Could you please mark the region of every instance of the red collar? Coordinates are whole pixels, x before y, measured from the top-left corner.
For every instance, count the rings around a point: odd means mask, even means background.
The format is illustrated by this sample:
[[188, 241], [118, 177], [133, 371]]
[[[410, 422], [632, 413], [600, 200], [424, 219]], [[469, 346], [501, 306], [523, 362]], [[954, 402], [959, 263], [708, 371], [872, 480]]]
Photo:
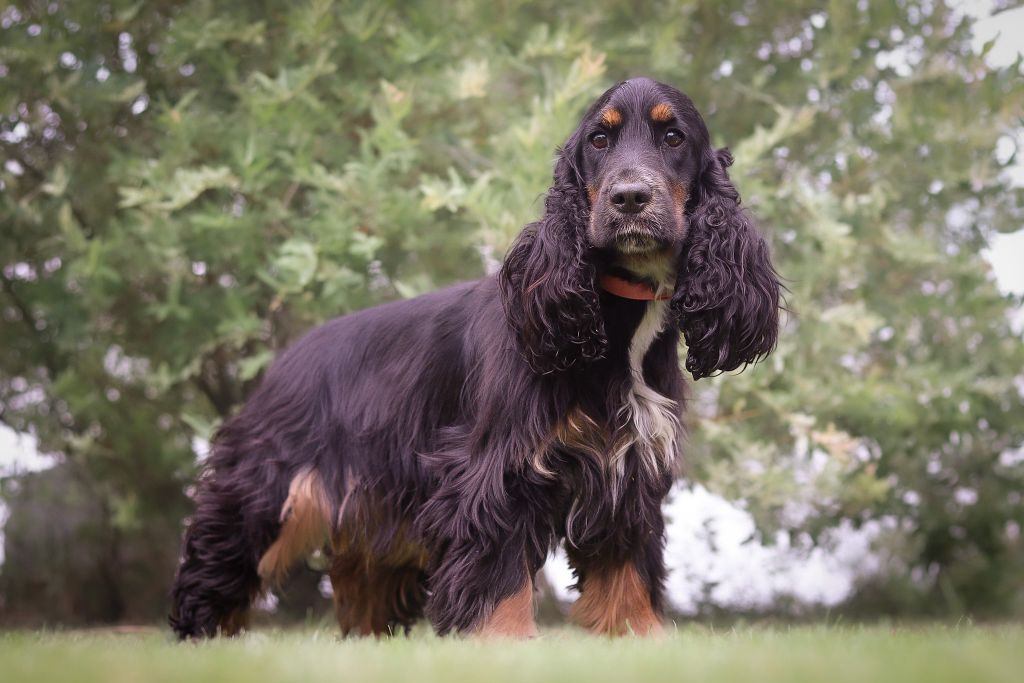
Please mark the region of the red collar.
[[632, 282], [612, 274], [606, 273], [599, 276], [599, 283], [602, 289], [616, 296], [627, 299], [645, 301], [662, 301], [671, 299], [673, 294], [669, 293], [658, 296], [656, 291], [650, 284]]

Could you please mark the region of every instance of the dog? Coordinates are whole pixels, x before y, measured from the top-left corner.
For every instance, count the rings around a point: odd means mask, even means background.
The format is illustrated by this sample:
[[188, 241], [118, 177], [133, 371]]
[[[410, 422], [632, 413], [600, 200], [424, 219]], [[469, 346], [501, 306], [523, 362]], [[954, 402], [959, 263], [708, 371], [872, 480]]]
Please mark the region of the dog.
[[733, 159], [726, 149], [714, 149], [702, 117], [689, 98], [669, 85], [638, 77], [615, 85], [597, 99], [559, 152], [542, 219], [523, 228], [494, 276], [340, 317], [314, 330], [283, 353], [239, 412], [218, 430], [198, 485], [172, 594], [171, 626], [182, 639], [238, 632], [254, 599], [316, 549], [327, 553], [337, 619], [344, 634], [371, 635], [406, 629], [424, 615], [437, 632], [525, 638], [534, 635], [533, 579], [552, 549], [563, 541], [581, 593], [571, 612], [576, 623], [599, 634], [656, 634], [662, 630], [665, 526], [661, 506], [677, 473], [687, 389], [678, 356], [680, 334], [686, 338], [685, 369], [695, 380], [759, 361], [776, 346], [781, 286], [768, 249], [726, 172]]

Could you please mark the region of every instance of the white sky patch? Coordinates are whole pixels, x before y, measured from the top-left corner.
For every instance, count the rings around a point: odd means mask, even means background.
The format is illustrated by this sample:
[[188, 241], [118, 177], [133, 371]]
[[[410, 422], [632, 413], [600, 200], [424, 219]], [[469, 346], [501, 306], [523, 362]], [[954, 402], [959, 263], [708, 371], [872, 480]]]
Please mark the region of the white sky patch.
[[9, 514], [7, 506], [0, 500], [0, 569], [3, 566], [5, 557], [5, 538], [3, 530], [7, 521]]
[[1021, 39], [1024, 34], [1024, 6], [1000, 12], [993, 15], [994, 4], [993, 0], [950, 0], [950, 5], [974, 19], [972, 34], [972, 48], [979, 54], [987, 42], [994, 41], [992, 47], [986, 56], [986, 62], [993, 67], [1005, 67], [1013, 63], [1019, 54], [1024, 53], [1024, 43]]
[[[0, 426], [0, 477], [5, 477], [48, 469], [54, 465], [56, 460], [52, 457], [40, 454], [36, 447], [36, 439], [30, 435], [17, 433], [5, 426]], [[0, 567], [3, 563], [5, 555], [5, 539], [3, 531], [9, 513], [6, 505], [0, 499]]]
[[0, 477], [5, 477], [48, 469], [56, 463], [55, 458], [39, 453], [36, 446], [36, 439], [28, 434], [20, 434], [4, 426], [0, 426]]
[[1014, 233], [998, 234], [991, 239], [988, 248], [982, 253], [990, 263], [1001, 291], [1024, 296], [1024, 230], [1020, 230]]
[[[972, 29], [972, 48], [979, 54], [991, 40], [992, 45], [986, 56], [987, 65], [995, 68], [1006, 67], [1012, 64], [1024, 51], [1024, 6], [993, 14], [994, 4], [991, 0], [953, 0], [951, 5], [975, 19]], [[1018, 229], [1014, 232], [995, 234], [983, 254], [992, 266], [997, 284], [1002, 292], [1024, 295], [1024, 231], [1021, 226], [1012, 226]], [[998, 157], [1008, 158], [1013, 146], [1018, 150], [1018, 162], [1006, 171], [1013, 185], [1019, 187], [1024, 185], [1024, 131], [1017, 131], [1015, 135], [1003, 136], [994, 152]], [[1023, 328], [1024, 310], [1019, 310], [1015, 317], [1018, 331]]]

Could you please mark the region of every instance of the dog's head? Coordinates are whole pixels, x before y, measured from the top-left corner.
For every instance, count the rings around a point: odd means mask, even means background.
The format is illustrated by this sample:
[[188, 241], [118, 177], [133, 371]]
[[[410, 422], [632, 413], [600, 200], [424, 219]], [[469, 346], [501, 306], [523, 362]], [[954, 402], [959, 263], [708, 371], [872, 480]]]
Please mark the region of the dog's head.
[[591, 107], [578, 129], [577, 166], [586, 189], [590, 212], [587, 236], [593, 247], [623, 255], [655, 256], [659, 252], [679, 253], [686, 231], [685, 208], [694, 182], [701, 167], [702, 155], [708, 144], [708, 133], [699, 114], [688, 97], [673, 88], [645, 79], [635, 79], [611, 89]]
[[696, 379], [759, 360], [775, 346], [778, 328], [779, 283], [765, 242], [744, 210], [726, 171], [732, 160], [727, 150], [713, 150], [705, 123], [690, 99], [673, 87], [647, 79], [634, 79], [615, 85], [594, 102], [560, 152], [543, 220], [526, 227], [509, 252], [500, 275], [506, 313], [532, 366], [539, 372], [559, 371], [602, 355], [606, 345], [597, 289], [599, 270], [615, 269], [651, 288], [671, 290], [672, 309], [689, 347], [686, 366]]

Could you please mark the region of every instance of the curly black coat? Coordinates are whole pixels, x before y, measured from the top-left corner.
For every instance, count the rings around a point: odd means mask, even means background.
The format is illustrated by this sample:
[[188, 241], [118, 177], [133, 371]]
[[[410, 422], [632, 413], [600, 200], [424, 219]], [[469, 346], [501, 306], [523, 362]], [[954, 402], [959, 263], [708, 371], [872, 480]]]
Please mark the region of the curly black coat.
[[582, 591], [577, 617], [586, 627], [611, 633], [657, 631], [665, 573], [662, 504], [675, 475], [686, 389], [677, 354], [681, 332], [688, 346], [685, 368], [697, 379], [759, 360], [776, 345], [780, 286], [766, 247], [727, 175], [730, 153], [712, 148], [705, 124], [691, 101], [676, 89], [644, 78], [616, 84], [596, 101], [561, 150], [542, 218], [523, 229], [496, 276], [342, 317], [319, 327], [282, 354], [240, 412], [219, 430], [199, 484], [173, 592], [172, 626], [182, 638], [240, 629], [251, 601], [313, 548], [328, 550], [339, 622], [346, 633], [384, 633], [426, 615], [437, 631], [532, 634], [531, 580], [553, 547], [563, 540]]

